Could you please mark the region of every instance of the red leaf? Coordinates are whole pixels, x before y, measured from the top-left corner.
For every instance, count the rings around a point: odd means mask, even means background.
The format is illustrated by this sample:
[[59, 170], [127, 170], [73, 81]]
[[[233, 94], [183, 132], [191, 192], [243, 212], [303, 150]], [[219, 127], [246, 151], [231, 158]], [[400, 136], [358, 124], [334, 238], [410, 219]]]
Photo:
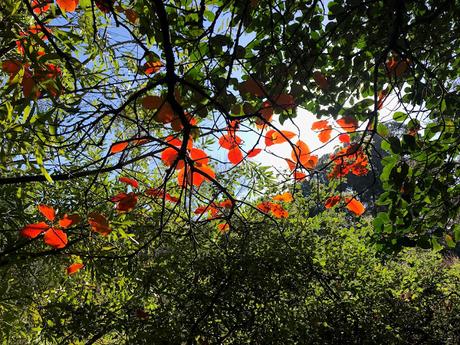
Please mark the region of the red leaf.
[[286, 131], [280, 130], [282, 131], [277, 131], [272, 129], [267, 132], [265, 136], [265, 142], [266, 146], [271, 146], [275, 144], [280, 144], [286, 142], [294, 137], [295, 137], [296, 134], [290, 131]]
[[92, 231], [100, 233], [103, 236], [107, 236], [112, 230], [109, 225], [109, 223], [105, 216], [101, 214], [96, 212], [93, 212], [88, 215], [88, 221], [91, 227]]
[[240, 92], [241, 95], [250, 94], [254, 96], [260, 97], [264, 97], [265, 95], [264, 89], [262, 85], [255, 81], [255, 80], [251, 78], [239, 84], [238, 88]]
[[65, 229], [73, 225], [74, 225], [78, 224], [81, 220], [81, 217], [77, 214], [73, 214], [69, 215], [65, 214], [63, 218], [60, 220], [59, 221], [59, 225], [63, 228]]
[[329, 83], [325, 76], [320, 72], [319, 71], [315, 71], [313, 74], [313, 78], [316, 83], [321, 90], [327, 90], [329, 87]]
[[177, 177], [179, 186], [184, 186], [187, 184], [192, 185], [192, 184], [198, 187], [205, 181], [210, 179], [203, 174], [206, 174], [211, 178], [215, 179], [215, 173], [211, 167], [206, 165], [195, 168], [193, 174], [190, 167], [185, 168], [180, 170]]
[[56, 0], [56, 3], [61, 9], [62, 10], [66, 12], [74, 12], [79, 2], [79, 0]]
[[113, 0], [95, 0], [95, 3], [98, 8], [103, 12], [105, 13], [109, 13], [113, 8]]
[[254, 148], [249, 151], [248, 150], [247, 156], [251, 158], [256, 156], [263, 150], [259, 148]]
[[50, 227], [49, 225], [44, 222], [39, 222], [41, 223], [30, 224], [26, 225], [20, 232], [20, 235], [24, 237], [33, 239], [40, 235], [43, 232], [49, 229]]
[[350, 136], [348, 134], [344, 133], [342, 134], [340, 134], [339, 137], [338, 136], [340, 142], [345, 143], [350, 143]]
[[364, 206], [361, 202], [354, 198], [346, 198], [347, 206], [346, 204], [347, 209], [348, 209], [356, 215], [358, 216], [362, 215], [365, 211], [365, 207]]
[[269, 124], [272, 120], [273, 116], [273, 108], [270, 102], [266, 101], [262, 103], [262, 107], [259, 111], [261, 118], [258, 117], [255, 121], [258, 128], [263, 128], [267, 121]]
[[42, 204], [38, 206], [38, 208], [39, 212], [46, 218], [51, 221], [54, 221], [55, 217], [55, 211], [52, 207], [45, 205]]
[[9, 74], [14, 76], [15, 75], [22, 69], [22, 64], [20, 61], [14, 60], [7, 60], [3, 62], [2, 63], [2, 70], [5, 72], [9, 73]]
[[110, 152], [114, 154], [115, 153], [117, 153], [123, 151], [128, 147], [129, 144], [130, 143], [125, 141], [123, 142], [116, 143], [111, 146]]
[[119, 180], [121, 182], [130, 185], [135, 188], [138, 188], [139, 186], [139, 182], [134, 179], [126, 177], [120, 177]]
[[349, 132], [354, 132], [357, 130], [358, 126], [358, 121], [352, 116], [346, 116], [342, 118], [337, 120], [336, 119], [337, 124], [345, 131], [351, 133]]
[[128, 212], [134, 209], [136, 205], [138, 200], [137, 195], [133, 192], [129, 192], [131, 193], [126, 194], [122, 197], [118, 197], [121, 195], [115, 196], [119, 198], [117, 202], [116, 208], [118, 212]]
[[338, 195], [330, 197], [326, 200], [325, 206], [327, 209], [331, 208], [337, 204], [340, 200], [342, 198]]
[[81, 263], [74, 263], [67, 267], [66, 272], [67, 270], [67, 275], [72, 275], [76, 273], [85, 266]]
[[168, 193], [166, 193], [165, 198], [168, 201], [176, 203], [179, 201], [179, 198], [171, 195]]
[[197, 207], [194, 211], [194, 213], [198, 215], [198, 214], [202, 214], [210, 210], [210, 207], [208, 206], [201, 206]]
[[243, 155], [242, 152], [239, 147], [236, 147], [229, 150], [228, 154], [228, 158], [231, 163], [235, 165], [239, 164], [243, 159]]
[[285, 109], [291, 109], [296, 107], [296, 104], [293, 96], [288, 94], [281, 94], [274, 98], [274, 104], [279, 107]]
[[142, 105], [145, 109], [152, 110], [160, 108], [163, 103], [164, 105], [165, 100], [161, 97], [157, 96], [152, 96], [151, 95], [144, 97], [142, 100]]
[[65, 232], [59, 229], [53, 228], [51, 228], [45, 232], [44, 237], [44, 242], [48, 245], [52, 247], [57, 249], [64, 248], [67, 244], [68, 243], [67, 236]]
[[50, 5], [48, 2], [48, 0], [33, 0], [31, 6], [32, 4], [33, 11], [35, 14], [40, 15], [46, 12], [47, 12], [50, 7]]

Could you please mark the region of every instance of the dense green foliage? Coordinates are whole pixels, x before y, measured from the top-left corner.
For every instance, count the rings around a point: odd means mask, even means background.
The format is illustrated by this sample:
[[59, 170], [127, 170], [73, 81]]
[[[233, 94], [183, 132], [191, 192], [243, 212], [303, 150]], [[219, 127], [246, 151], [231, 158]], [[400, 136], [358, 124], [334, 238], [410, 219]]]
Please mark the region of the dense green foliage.
[[[459, 342], [459, 309], [460, 264], [456, 258], [445, 258], [428, 250], [408, 249], [393, 257], [381, 257], [369, 240], [372, 231], [368, 220], [354, 221], [342, 214], [331, 211], [312, 217], [307, 217], [305, 200], [298, 199], [289, 209], [297, 215], [277, 225], [259, 216], [252, 225], [237, 224], [228, 237], [215, 236], [215, 230], [207, 226], [194, 229], [194, 241], [177, 230], [162, 237], [156, 249], [143, 252], [134, 257], [114, 259], [93, 258], [90, 265], [77, 275], [68, 278], [60, 267], [58, 258], [46, 257], [2, 270], [2, 275], [9, 284], [7, 291], [3, 291], [2, 332], [8, 343], [58, 342], [84, 344], [91, 339], [102, 338], [101, 344], [177, 344], [195, 339], [198, 343], [261, 344], [301, 343], [376, 343], [395, 344], [432, 343], [455, 344]], [[22, 272], [22, 279], [14, 279], [18, 272]]]

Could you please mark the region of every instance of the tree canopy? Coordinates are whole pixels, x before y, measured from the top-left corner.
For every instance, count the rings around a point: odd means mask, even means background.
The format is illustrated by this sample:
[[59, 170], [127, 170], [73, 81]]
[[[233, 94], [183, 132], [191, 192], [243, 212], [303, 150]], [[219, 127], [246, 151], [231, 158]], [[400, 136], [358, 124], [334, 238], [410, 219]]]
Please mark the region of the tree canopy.
[[[159, 343], [315, 343], [325, 339], [342, 344], [352, 338], [370, 343], [382, 337], [390, 342], [458, 342], [456, 308], [459, 271], [455, 258], [447, 259], [460, 241], [459, 211], [460, 1], [422, 1], [176, 0], [4, 0], [0, 9], [0, 133], [2, 141], [0, 148], [0, 271], [5, 278], [1, 286], [4, 297], [0, 303], [0, 333], [7, 343], [47, 342], [80, 344]], [[322, 144], [312, 148], [312, 138]], [[314, 118], [307, 127], [304, 117]]]

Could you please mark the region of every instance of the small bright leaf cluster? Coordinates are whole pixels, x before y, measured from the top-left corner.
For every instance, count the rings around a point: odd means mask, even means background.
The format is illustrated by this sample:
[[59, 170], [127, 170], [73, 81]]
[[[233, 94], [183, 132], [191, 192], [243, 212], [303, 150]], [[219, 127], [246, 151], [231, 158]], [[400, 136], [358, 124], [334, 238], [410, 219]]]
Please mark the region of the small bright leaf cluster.
[[[225, 217], [224, 209], [225, 210], [233, 209], [234, 205], [233, 200], [227, 199], [218, 203], [214, 202], [210, 203], [212, 204], [197, 207], [193, 212], [197, 215], [202, 215], [206, 213], [208, 214], [207, 220], [221, 219]], [[222, 233], [227, 232], [230, 228], [229, 224], [226, 222], [217, 224], [217, 229]]]
[[343, 177], [350, 173], [355, 175], [360, 176], [366, 175], [369, 171], [368, 164], [368, 158], [362, 148], [357, 144], [352, 144], [331, 155], [330, 158], [333, 163], [333, 167], [331, 171], [328, 175], [330, 179]]
[[171, 167], [178, 170], [178, 174], [177, 181], [180, 186], [192, 185], [199, 187], [204, 181], [208, 181], [215, 178], [215, 172], [209, 165], [209, 156], [203, 150], [193, 147], [193, 143], [191, 139], [189, 141], [186, 148], [186, 152], [187, 158], [193, 163], [186, 162], [184, 158], [180, 158], [179, 154], [181, 150], [182, 141], [176, 138], [168, 137], [167, 142], [170, 146], [163, 151], [161, 155], [161, 159], [166, 166]]
[[56, 218], [55, 211], [52, 207], [44, 205], [39, 205], [38, 208], [39, 212], [51, 223], [42, 222], [26, 225], [20, 232], [21, 236], [32, 239], [37, 237], [43, 233], [44, 234], [43, 239], [46, 244], [57, 249], [64, 248], [68, 242], [67, 235], [64, 230], [79, 223], [81, 219], [79, 215], [75, 214], [69, 215], [65, 214], [62, 219], [59, 220], [57, 225], [54, 222]]
[[[345, 197], [345, 201], [347, 209], [354, 213], [354, 214], [358, 216], [362, 215], [365, 211], [365, 207], [364, 206], [361, 202], [354, 198], [350, 197]], [[337, 195], [329, 197], [326, 201], [325, 206], [328, 209], [333, 207], [339, 203], [342, 199], [342, 197], [338, 195]]]
[[[233, 165], [237, 165], [244, 159], [243, 152], [240, 146], [242, 144], [242, 140], [236, 133], [239, 126], [238, 121], [231, 121], [229, 125], [226, 130], [228, 134], [225, 134], [219, 138], [219, 145], [224, 149], [228, 150], [228, 159]], [[261, 152], [261, 148], [254, 148], [247, 152], [247, 157], [251, 158], [256, 156]]]
[[[280, 204], [269, 201], [263, 201], [257, 205], [257, 209], [266, 214], [270, 214], [276, 218], [287, 218], [289, 215], [288, 211]], [[293, 201], [293, 197], [291, 193], [287, 192], [272, 197], [272, 200], [277, 201], [284, 202], [288, 203]]]

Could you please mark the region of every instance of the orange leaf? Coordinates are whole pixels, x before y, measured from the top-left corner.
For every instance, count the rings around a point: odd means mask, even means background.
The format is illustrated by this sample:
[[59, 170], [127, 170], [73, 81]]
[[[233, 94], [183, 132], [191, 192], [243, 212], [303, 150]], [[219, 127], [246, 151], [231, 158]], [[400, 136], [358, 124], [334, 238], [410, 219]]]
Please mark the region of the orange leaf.
[[277, 131], [272, 129], [267, 132], [265, 136], [265, 142], [266, 146], [271, 146], [275, 144], [280, 144], [286, 142], [294, 137], [295, 137], [296, 134], [290, 131], [283, 131], [285, 130]]
[[349, 132], [354, 132], [357, 130], [358, 126], [358, 121], [352, 116], [346, 116], [342, 118], [337, 120], [336, 119], [337, 124], [345, 131], [351, 133]]
[[277, 204], [271, 204], [271, 211], [274, 217], [277, 218], [287, 218], [289, 214], [287, 210], [284, 209], [281, 205]]
[[201, 166], [206, 165], [209, 163], [209, 157], [207, 154], [207, 153], [200, 149], [194, 148], [193, 147], [190, 151], [190, 157], [194, 162], [197, 166]]
[[166, 124], [172, 122], [176, 115], [175, 114], [173, 109], [169, 103], [165, 102], [157, 111], [154, 117], [154, 120], [161, 123]]
[[291, 193], [290, 192], [287, 192], [280, 194], [273, 197], [272, 199], [276, 201], [279, 201], [288, 202], [288, 203], [293, 201], [293, 197]]
[[318, 162], [318, 156], [314, 155], [311, 155], [303, 164], [303, 166], [307, 169], [314, 169], [316, 166]]
[[211, 180], [206, 176], [202, 175], [202, 173], [208, 175], [210, 178], [215, 179], [216, 176], [214, 171], [211, 167], [207, 165], [204, 165], [199, 167], [199, 171], [198, 171], [193, 174], [199, 174], [203, 176], [206, 181], [207, 181]]
[[165, 140], [168, 144], [178, 147], [181, 147], [182, 143], [182, 141], [181, 140], [177, 138], [172, 136], [168, 136]]
[[126, 177], [120, 177], [119, 180], [121, 182], [130, 185], [135, 188], [138, 188], [139, 186], [139, 182], [134, 179]]
[[85, 266], [81, 263], [74, 263], [67, 267], [66, 272], [67, 270], [67, 275], [72, 275], [76, 273]]
[[329, 126], [324, 129], [322, 129], [320, 133], [318, 135], [319, 140], [323, 143], [327, 143], [330, 140], [331, 136], [332, 128], [333, 127]]
[[291, 153], [291, 157], [294, 162], [297, 162], [304, 166], [308, 166], [309, 164], [308, 159], [309, 161], [310, 155], [310, 150], [308, 146], [304, 141], [300, 140], [296, 143], [296, 144], [292, 152]]
[[230, 229], [230, 227], [228, 223], [221, 223], [217, 225], [218, 230], [223, 234], [229, 231]]
[[59, 221], [59, 225], [63, 228], [65, 229], [73, 225], [77, 224], [81, 221], [81, 217], [77, 214], [73, 214], [69, 215], [65, 214], [63, 218], [60, 220]]
[[95, 232], [99, 233], [103, 236], [107, 236], [112, 230], [109, 225], [109, 223], [105, 216], [99, 213], [95, 212], [91, 212], [88, 216], [88, 221], [91, 227], [91, 230]]
[[20, 232], [20, 235], [24, 237], [32, 239], [37, 237], [38, 236], [43, 232], [49, 229], [50, 227], [49, 225], [44, 222], [39, 222], [41, 223], [30, 224], [26, 225]]
[[345, 143], [350, 143], [350, 136], [348, 134], [344, 133], [342, 134], [340, 134], [339, 137], [338, 136], [340, 142]]
[[295, 170], [297, 166], [297, 164], [291, 160], [286, 158], [285, 161], [287, 162], [288, 166], [291, 171]]
[[54, 221], [55, 217], [55, 211], [52, 207], [45, 205], [42, 204], [38, 206], [38, 208], [39, 212], [50, 221]]
[[62, 10], [66, 12], [74, 12], [79, 2], [79, 0], [56, 0], [56, 3], [61, 9]]
[[125, 142], [121, 142], [113, 144], [112, 145], [110, 151], [112, 154], [117, 153], [123, 151], [128, 147], [129, 143], [130, 142], [123, 141]]
[[347, 209], [348, 209], [356, 215], [358, 216], [362, 215], [365, 211], [365, 207], [364, 206], [361, 202], [354, 198], [346, 198], [347, 206], [346, 204]]
[[166, 166], [172, 166], [177, 160], [176, 170], [177, 169], [182, 169], [184, 166], [184, 161], [182, 160], [177, 161], [178, 156], [179, 152], [177, 151], [179, 150], [169, 147], [162, 152], [161, 158], [163, 162]]
[[235, 165], [239, 164], [243, 159], [243, 155], [242, 152], [238, 146], [236, 147], [231, 149], [228, 153], [228, 158], [231, 163]]
[[241, 144], [242, 141], [241, 138], [235, 135], [226, 134], [219, 138], [219, 144], [222, 148], [230, 150], [237, 146]]
[[294, 172], [294, 179], [298, 181], [300, 181], [306, 178], [307, 175], [305, 173], [299, 172]]
[[314, 130], [320, 130], [325, 128], [329, 126], [329, 122], [326, 120], [318, 120], [320, 121], [315, 121], [312, 125], [311, 129]]
[[261, 212], [265, 213], [269, 213], [270, 212], [272, 207], [271, 206], [273, 203], [266, 201], [260, 203], [256, 206]]
[[161, 61], [149, 61], [144, 64], [144, 73], [148, 75], [151, 74], [158, 72], [163, 65], [162, 65]]
[[263, 150], [259, 148], [254, 148], [249, 151], [248, 150], [247, 156], [251, 158], [256, 156]]
[[331, 208], [337, 204], [340, 200], [342, 198], [338, 195], [330, 197], [326, 200], [325, 206], [327, 209]]
[[54, 228], [50, 228], [45, 232], [44, 237], [44, 242], [48, 245], [54, 248], [58, 249], [63, 248], [67, 245], [68, 241], [67, 236], [65, 232], [59, 229]]

